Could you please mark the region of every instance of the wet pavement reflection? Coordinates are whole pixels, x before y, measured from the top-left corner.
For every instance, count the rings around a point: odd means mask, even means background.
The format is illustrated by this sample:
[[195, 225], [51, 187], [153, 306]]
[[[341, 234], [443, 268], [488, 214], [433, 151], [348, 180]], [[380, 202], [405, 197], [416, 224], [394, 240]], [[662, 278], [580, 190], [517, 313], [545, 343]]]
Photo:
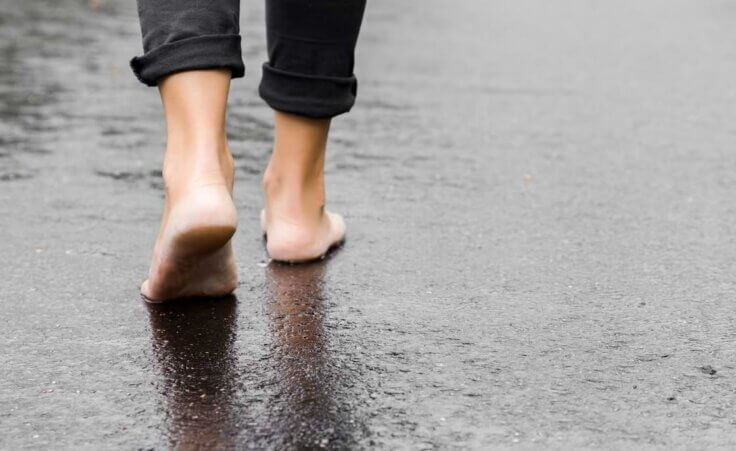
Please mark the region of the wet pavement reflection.
[[296, 447], [327, 446], [347, 446], [354, 443], [353, 434], [354, 424], [349, 407], [339, 405], [333, 392], [337, 389], [334, 383], [342, 376], [331, 361], [328, 343], [330, 338], [325, 330], [324, 321], [326, 315], [323, 294], [324, 261], [300, 265], [286, 265], [271, 262], [265, 271], [268, 291], [268, 308], [271, 314], [271, 329], [273, 336], [273, 355], [278, 382], [278, 399], [269, 410], [277, 436], [285, 439], [282, 444]]
[[[257, 424], [269, 431], [269, 444], [281, 449], [312, 449], [354, 446], [356, 421], [349, 405], [339, 405], [336, 383], [348, 383], [331, 360], [329, 345], [330, 337], [324, 326], [326, 312], [323, 289], [326, 261], [320, 261], [301, 265], [286, 265], [273, 262], [265, 269], [266, 288], [265, 305], [270, 322], [271, 341], [269, 359], [272, 392], [266, 404], [265, 417]], [[151, 340], [161, 379], [160, 396], [165, 412], [166, 432], [173, 449], [225, 449], [253, 441], [248, 425], [243, 426], [241, 414], [247, 415], [248, 405], [239, 404], [236, 390], [240, 377], [253, 378], [248, 374], [238, 374], [237, 349], [238, 301], [234, 295], [214, 301], [198, 300], [159, 304], [146, 303], [151, 325]]]
[[236, 372], [234, 345], [237, 326], [237, 300], [234, 295], [216, 301], [194, 300], [179, 303], [161, 304], [146, 303], [149, 312], [153, 348], [163, 383], [159, 385], [162, 389], [160, 394], [166, 411], [166, 429], [172, 447], [179, 449], [215, 449], [232, 447], [237, 436], [233, 407]]

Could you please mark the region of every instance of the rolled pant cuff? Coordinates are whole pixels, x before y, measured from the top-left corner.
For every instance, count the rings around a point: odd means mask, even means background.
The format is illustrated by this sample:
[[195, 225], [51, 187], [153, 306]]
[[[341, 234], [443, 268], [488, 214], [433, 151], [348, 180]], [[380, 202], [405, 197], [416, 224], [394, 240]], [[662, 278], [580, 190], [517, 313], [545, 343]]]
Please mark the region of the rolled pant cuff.
[[245, 72], [241, 49], [241, 37], [237, 35], [208, 35], [194, 37], [168, 43], [154, 49], [139, 57], [134, 57], [130, 63], [132, 70], [140, 81], [149, 86], [156, 86], [160, 79], [171, 74], [184, 71], [223, 68], [230, 68], [233, 78], [243, 77]]
[[272, 108], [279, 111], [315, 118], [330, 118], [349, 111], [355, 102], [357, 91], [357, 81], [354, 76], [346, 77], [336, 77], [302, 74], [280, 70], [273, 67], [266, 63], [263, 67], [263, 74], [259, 89], [259, 93], [263, 100]]

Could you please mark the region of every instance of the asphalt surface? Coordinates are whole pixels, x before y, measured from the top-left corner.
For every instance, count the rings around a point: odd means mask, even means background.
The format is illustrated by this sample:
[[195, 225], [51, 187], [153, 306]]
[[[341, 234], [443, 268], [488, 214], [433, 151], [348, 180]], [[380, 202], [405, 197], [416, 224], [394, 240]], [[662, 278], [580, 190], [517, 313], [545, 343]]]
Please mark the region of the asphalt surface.
[[157, 92], [137, 84], [126, 63], [141, 50], [134, 1], [0, 0], [0, 449], [330, 448], [449, 449], [690, 448], [736, 447], [736, 151], [736, 4], [726, 0], [569, 1], [519, 0], [370, 0], [358, 50], [359, 99], [352, 113], [335, 120], [328, 159], [328, 206], [345, 214], [349, 226], [346, 246], [323, 263], [294, 267], [268, 264], [259, 232], [260, 175], [270, 152], [271, 113], [256, 94], [265, 48], [262, 2], [245, 3], [243, 17], [247, 78], [233, 83], [228, 128], [237, 164], [236, 190], [241, 226], [235, 238], [240, 284], [232, 299], [151, 307], [140, 300], [137, 287], [145, 276], [161, 208], [162, 114]]

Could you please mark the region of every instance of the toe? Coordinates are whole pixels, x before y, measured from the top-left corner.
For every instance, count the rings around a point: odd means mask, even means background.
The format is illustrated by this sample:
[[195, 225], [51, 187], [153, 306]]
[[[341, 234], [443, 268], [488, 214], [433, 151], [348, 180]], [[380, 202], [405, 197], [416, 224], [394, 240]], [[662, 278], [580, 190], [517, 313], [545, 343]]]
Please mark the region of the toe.
[[344, 239], [346, 231], [346, 225], [343, 217], [339, 214], [335, 213], [327, 212], [328, 217], [331, 225], [331, 229], [330, 244], [333, 244], [341, 242]]
[[142, 284], [140, 288], [140, 291], [143, 296], [150, 299], [150, 290], [149, 285], [150, 285], [148, 280], [145, 280]]

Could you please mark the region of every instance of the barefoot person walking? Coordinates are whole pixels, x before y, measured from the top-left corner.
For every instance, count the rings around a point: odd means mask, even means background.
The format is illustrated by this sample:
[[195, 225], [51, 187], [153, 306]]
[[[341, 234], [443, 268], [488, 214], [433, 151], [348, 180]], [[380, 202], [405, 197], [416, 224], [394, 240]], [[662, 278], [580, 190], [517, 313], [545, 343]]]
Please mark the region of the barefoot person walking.
[[[239, 29], [239, 0], [137, 0], [143, 39], [144, 55], [132, 59], [131, 66], [139, 80], [149, 86], [158, 86], [164, 107], [167, 132], [167, 142], [163, 168], [166, 199], [148, 278], [141, 287], [142, 294], [153, 302], [187, 297], [227, 295], [236, 288], [237, 278], [231, 243], [237, 224], [237, 213], [232, 199], [234, 163], [228, 148], [225, 126], [226, 105], [231, 79], [244, 76]], [[324, 165], [330, 118], [350, 110], [355, 100], [357, 83], [353, 74], [354, 52], [366, 0], [266, 0], [268, 60], [264, 65], [259, 94], [275, 112], [275, 136], [272, 155], [264, 174], [265, 207], [261, 214], [261, 227], [267, 238], [267, 250], [272, 259], [299, 263], [318, 258], [343, 240], [345, 233], [343, 217], [324, 209]]]

